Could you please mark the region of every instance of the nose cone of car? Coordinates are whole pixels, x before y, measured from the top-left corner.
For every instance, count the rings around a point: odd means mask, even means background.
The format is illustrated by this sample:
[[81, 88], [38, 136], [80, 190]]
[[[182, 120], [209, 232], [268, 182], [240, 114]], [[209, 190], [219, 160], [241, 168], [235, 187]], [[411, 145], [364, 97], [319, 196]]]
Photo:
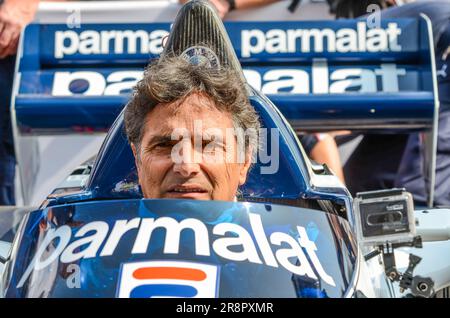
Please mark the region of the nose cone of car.
[[224, 26], [214, 7], [206, 1], [202, 0], [191, 0], [184, 5], [180, 10], [176, 18], [164, 49], [163, 55], [171, 55], [182, 56], [193, 64], [206, 63], [212, 67], [229, 67], [240, 73], [243, 82], [245, 82], [242, 70], [240, 64]]

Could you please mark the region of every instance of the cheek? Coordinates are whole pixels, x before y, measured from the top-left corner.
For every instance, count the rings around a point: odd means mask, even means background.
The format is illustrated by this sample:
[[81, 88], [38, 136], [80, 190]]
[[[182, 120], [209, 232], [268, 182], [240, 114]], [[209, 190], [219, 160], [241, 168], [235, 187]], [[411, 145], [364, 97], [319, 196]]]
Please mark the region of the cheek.
[[139, 177], [141, 186], [150, 185], [156, 185], [160, 186], [165, 175], [170, 168], [172, 164], [170, 159], [164, 158], [153, 158], [149, 157], [143, 158], [140, 166], [139, 173]]
[[227, 170], [228, 172], [228, 176], [230, 181], [234, 186], [238, 186], [239, 185], [240, 173], [240, 169], [241, 165], [236, 163], [232, 163], [234, 164], [228, 164]]
[[215, 180], [216, 185], [220, 185], [230, 190], [235, 187], [239, 184], [239, 164], [229, 163], [224, 163], [226, 164], [214, 165], [209, 167], [209, 171], [210, 171], [212, 175], [212, 179]]

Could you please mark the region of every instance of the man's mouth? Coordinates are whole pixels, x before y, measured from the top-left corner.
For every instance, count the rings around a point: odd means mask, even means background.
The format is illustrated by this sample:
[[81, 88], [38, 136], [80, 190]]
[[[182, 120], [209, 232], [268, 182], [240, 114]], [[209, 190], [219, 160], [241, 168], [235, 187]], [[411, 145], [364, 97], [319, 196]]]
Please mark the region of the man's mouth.
[[181, 188], [176, 188], [170, 191], [171, 192], [181, 192], [179, 193], [188, 192], [198, 192], [203, 193], [207, 191], [201, 189], [195, 188], [191, 189]]
[[169, 197], [174, 197], [198, 199], [202, 198], [206, 194], [208, 194], [208, 191], [202, 187], [198, 185], [176, 185], [169, 187], [169, 188], [166, 193], [167, 193]]

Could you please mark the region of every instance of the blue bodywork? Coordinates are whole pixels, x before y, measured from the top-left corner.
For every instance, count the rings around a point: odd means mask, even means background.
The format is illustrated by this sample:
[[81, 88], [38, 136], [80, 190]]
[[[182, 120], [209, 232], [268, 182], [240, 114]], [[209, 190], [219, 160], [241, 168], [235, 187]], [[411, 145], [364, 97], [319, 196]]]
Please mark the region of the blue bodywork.
[[[188, 262], [191, 268], [204, 265], [216, 268], [216, 273], [207, 275], [214, 277], [212, 297], [343, 297], [353, 282], [357, 259], [357, 246], [350, 227], [344, 219], [328, 213], [307, 209], [266, 204], [223, 202], [199, 202], [183, 200], [110, 200], [65, 205], [33, 212], [28, 214], [16, 242], [18, 247], [7, 271], [6, 297], [109, 297], [196, 296], [198, 286], [186, 278], [167, 277], [163, 280], [136, 278], [137, 286], [128, 288], [128, 283], [134, 279], [124, 269], [131, 264], [142, 262], [141, 269], [164, 260], [166, 266], [178, 266], [180, 261]], [[306, 236], [315, 249], [304, 248], [303, 252], [308, 259], [299, 257], [296, 262], [291, 254], [292, 266], [304, 266], [307, 270], [311, 263], [310, 276], [294, 274], [287, 269], [279, 250], [289, 250], [288, 239], [281, 245], [275, 244], [275, 235], [298, 239]], [[176, 239], [177, 231], [170, 226], [155, 228], [145, 242], [149, 246], [140, 252], [135, 248], [146, 222], [163, 219], [174, 222], [195, 221], [199, 224], [195, 229], [184, 229]], [[241, 234], [225, 235], [235, 240], [233, 246], [228, 248], [236, 254], [225, 254], [220, 247], [223, 236], [217, 234], [220, 226], [232, 227]], [[139, 220], [141, 224], [122, 234], [113, 249], [108, 248], [114, 240], [118, 223], [126, 221], [132, 223]], [[270, 239], [272, 252], [278, 262], [269, 265], [270, 254], [249, 256], [252, 249], [260, 251]], [[169, 241], [178, 245], [176, 252], [168, 250]], [[45, 236], [55, 235], [55, 240], [50, 243]], [[73, 286], [73, 279], [79, 279], [79, 287]], [[236, 239], [246, 243], [244, 251]], [[207, 249], [200, 251], [202, 242]], [[81, 235], [90, 239], [80, 240]], [[298, 227], [302, 228], [305, 232], [298, 231]], [[263, 238], [258, 233], [265, 233]], [[79, 277], [74, 277], [75, 270]], [[257, 226], [262, 226], [263, 232]]]
[[[430, 130], [433, 122], [435, 99], [434, 95], [430, 44], [426, 21], [422, 19], [383, 19], [379, 28], [387, 30], [393, 22], [399, 30], [396, 51], [390, 42], [374, 51], [368, 49], [345, 47], [339, 51], [331, 45], [328, 36], [312, 37], [313, 32], [330, 32], [335, 38], [346, 32], [358, 32], [354, 38], [377, 33], [368, 27], [363, 20], [267, 22], [229, 22], [225, 25], [235, 51], [250, 85], [270, 98], [296, 130], [311, 131], [335, 129], [401, 131]], [[162, 49], [161, 43], [170, 28], [170, 23], [129, 24], [83, 24], [81, 28], [71, 29], [61, 24], [32, 24], [26, 28], [23, 41], [27, 44], [19, 65], [21, 75], [15, 95], [15, 114], [18, 127], [22, 134], [37, 133], [80, 133], [107, 130], [126, 104], [131, 89], [149, 60], [158, 56]], [[122, 37], [121, 48], [116, 50], [114, 42], [109, 40], [107, 45], [93, 44], [99, 42], [103, 33], [125, 32], [145, 32], [151, 41], [150, 47], [142, 52], [142, 42], [136, 41], [134, 48]], [[289, 32], [310, 32], [309, 41], [289, 40]], [[248, 32], [256, 32], [257, 36], [250, 36]], [[83, 44], [80, 38], [90, 41]], [[263, 37], [267, 47], [263, 46]], [[249, 49], [250, 44], [256, 48]], [[358, 39], [359, 47], [362, 40]]]

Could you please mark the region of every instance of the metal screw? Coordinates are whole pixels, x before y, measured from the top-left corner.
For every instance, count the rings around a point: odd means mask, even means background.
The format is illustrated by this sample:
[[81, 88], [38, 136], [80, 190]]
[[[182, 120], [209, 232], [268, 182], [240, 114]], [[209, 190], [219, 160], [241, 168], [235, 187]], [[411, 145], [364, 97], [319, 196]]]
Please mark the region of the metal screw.
[[424, 292], [428, 290], [428, 285], [426, 283], [422, 282], [418, 284], [419, 291], [420, 290]]

